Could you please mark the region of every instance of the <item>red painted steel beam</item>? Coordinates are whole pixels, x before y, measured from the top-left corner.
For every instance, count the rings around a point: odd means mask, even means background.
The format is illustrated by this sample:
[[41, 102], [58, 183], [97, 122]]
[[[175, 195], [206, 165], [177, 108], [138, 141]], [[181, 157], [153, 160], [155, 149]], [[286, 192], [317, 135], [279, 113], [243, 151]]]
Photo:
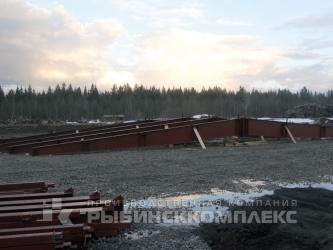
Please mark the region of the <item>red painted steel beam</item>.
[[72, 197], [74, 194], [74, 190], [71, 188], [70, 188], [64, 192], [45, 193], [41, 193], [23, 194], [18, 194], [4, 195], [0, 195], [0, 201], [9, 201], [18, 200], [37, 199], [58, 198], [67, 197]]
[[[50, 204], [55, 201], [51, 198], [47, 198], [43, 199], [38, 199], [22, 200], [2, 201], [0, 201], [0, 207], [9, 206], [31, 205], [35, 205]], [[61, 203], [78, 202], [89, 201], [87, 200], [95, 201], [100, 199], [100, 193], [98, 192], [94, 192], [92, 195], [88, 196], [75, 197], [71, 197], [57, 198], [60, 199]]]
[[[210, 139], [218, 137], [230, 136], [235, 135], [236, 131], [233, 127], [237, 120], [205, 122], [199, 120], [190, 125], [179, 127], [173, 127], [166, 129], [162, 129], [116, 136], [108, 136], [100, 138], [77, 142], [58, 144], [60, 145], [53, 145], [42, 147], [37, 147], [33, 148], [32, 155], [58, 154], [62, 154], [84, 152], [104, 150], [129, 148], [138, 147], [153, 146], [175, 144], [184, 143], [197, 140], [193, 131], [193, 126], [199, 127], [199, 131], [204, 133], [204, 139]], [[203, 132], [206, 129], [211, 132]], [[201, 130], [200, 127], [205, 128]]]
[[[19, 228], [34, 227], [40, 227], [55, 226], [62, 225], [60, 221], [57, 219], [58, 220], [54, 220], [48, 221], [50, 220], [44, 221], [34, 221], [30, 220], [9, 222], [0, 222], [0, 228], [3, 229]], [[75, 221], [72, 219], [71, 219], [74, 225], [75, 224], [86, 223], [82, 219]]]
[[192, 141], [197, 141], [193, 131], [193, 126], [197, 127], [202, 139], [206, 140], [221, 137], [237, 136], [244, 137], [253, 137], [262, 136], [275, 138], [286, 137], [288, 136], [286, 132], [285, 125], [289, 127], [292, 133], [295, 133], [294, 137], [313, 138], [332, 136], [332, 132], [333, 128], [316, 125], [293, 124], [289, 123], [269, 121], [242, 118], [233, 120], [224, 120], [214, 121], [214, 119], [192, 120], [184, 122], [180, 122], [170, 123], [167, 129], [160, 126], [153, 126], [147, 125], [147, 127], [136, 130], [121, 130], [111, 135], [106, 133], [83, 140], [43, 146], [32, 147], [31, 155], [63, 154], [95, 151], [130, 148], [152, 146], [159, 146], [173, 144], [186, 143]]
[[306, 124], [300, 124], [283, 122], [267, 121], [250, 119], [246, 119], [248, 120], [248, 129], [246, 132], [246, 136], [253, 137], [262, 136], [274, 138], [279, 138], [288, 137], [285, 127], [286, 125], [294, 137], [305, 138], [316, 138], [329, 137], [333, 137], [333, 127], [327, 126], [314, 125]]
[[[17, 212], [12, 212], [0, 213], [0, 229], [3, 228], [1, 223], [16, 222], [27, 222], [45, 220], [44, 217], [52, 220], [57, 220], [59, 215], [63, 212], [60, 208], [59, 210], [47, 210], [39, 211]], [[74, 208], [69, 211], [68, 218], [75, 220], [76, 218], [76, 223], [80, 223], [87, 222], [87, 217], [89, 213], [94, 213], [103, 211], [107, 214], [113, 214], [113, 211], [123, 211], [123, 197], [119, 196], [111, 202], [108, 202], [108, 204], [102, 204], [104, 205], [99, 207], [95, 206], [88, 206], [84, 207], [80, 206], [79, 208]], [[64, 203], [66, 204], [62, 204], [62, 207], [68, 209], [68, 203]]]
[[83, 234], [87, 231], [91, 230], [91, 226], [86, 226], [86, 225], [82, 223], [83, 224], [63, 225], [44, 226], [40, 227], [30, 227], [18, 228], [0, 229], [0, 236], [8, 235], [27, 234], [37, 233], [50, 232], [59, 232], [66, 231], [70, 233], [70, 235], [75, 234]]
[[21, 183], [5, 184], [1, 184], [0, 187], [0, 192], [13, 191], [20, 191], [37, 190], [41, 190], [41, 192], [46, 192], [50, 186], [54, 188], [56, 186], [52, 183], [38, 182], [28, 182], [26, 183]]
[[[87, 128], [80, 129], [76, 129], [73, 126], [73, 130], [64, 131], [53, 133], [49, 133], [24, 137], [15, 138], [3, 139], [0, 140], [0, 145], [6, 143], [13, 142], [17, 142], [22, 140], [28, 140], [41, 139], [51, 137], [55, 135], [68, 135], [78, 133], [76, 132], [82, 133], [90, 131], [98, 131], [96, 130], [112, 127], [116, 128], [124, 126], [132, 125], [137, 124], [142, 124], [147, 123], [154, 122], [157, 120], [138, 120], [138, 121], [127, 123], [120, 123], [108, 125], [104, 125], [94, 126]], [[183, 119], [188, 119], [186, 118], [180, 118]]]
[[[157, 123], [159, 124], [144, 124], [138, 128], [132, 127], [128, 129], [117, 130], [111, 129], [97, 133], [86, 134], [82, 135], [83, 134], [77, 134], [73, 136], [60, 139], [29, 143], [9, 146], [8, 153], [27, 153], [31, 152], [32, 147], [39, 147], [58, 144], [62, 143], [75, 142], [79, 142], [83, 140], [97, 139], [103, 137], [110, 136], [123, 135], [127, 134], [134, 133], [144, 132], [152, 130], [164, 129], [166, 125], [170, 128], [188, 125], [194, 124], [200, 121], [196, 119], [191, 119], [193, 120], [179, 121], [177, 120], [176, 122], [173, 120], [163, 122], [163, 124]], [[213, 121], [217, 118], [209, 118], [205, 119], [201, 119], [200, 122], [208, 122]]]
[[317, 125], [300, 124], [288, 123], [287, 126], [293, 136], [293, 137], [300, 138], [315, 138], [328, 137], [332, 137], [333, 135], [333, 127], [325, 127]]
[[248, 127], [246, 132], [245, 130], [245, 135], [243, 136], [253, 137], [257, 137], [261, 136], [273, 138], [278, 138], [287, 137], [287, 135], [286, 131], [284, 127], [285, 123], [270, 121], [261, 120], [247, 119], [248, 123]]
[[[58, 217], [61, 212], [61, 210], [51, 210], [49, 211], [40, 211], [22, 212], [18, 212], [4, 213], [0, 214], [0, 229], [3, 229], [2, 224], [2, 223], [13, 222], [24, 222], [28, 224], [31, 221], [38, 221], [42, 220], [47, 217], [48, 219], [57, 220], [58, 220]], [[80, 218], [84, 218], [84, 214], [81, 214], [81, 209], [73, 209], [69, 215], [68, 216], [70, 219], [75, 218], [81, 219]], [[84, 211], [84, 213], [87, 213], [89, 211], [102, 211], [102, 208], [89, 208], [88, 211]], [[80, 220], [81, 224], [83, 222]]]
[[[56, 250], [56, 248], [55, 244], [43, 244], [39, 245], [23, 246], [19, 246], [7, 248], [8, 247], [4, 248], [0, 248], [0, 249], [13, 250]], [[59, 249], [58, 247], [57, 249]]]
[[0, 236], [0, 247], [3, 248], [8, 248], [18, 246], [25, 246], [38, 245], [49, 244], [53, 244], [58, 241], [61, 241], [62, 237], [62, 233], [60, 232], [49, 232], [45, 233], [28, 234], [18, 235], [12, 235]]
[[150, 120], [146, 121], [139, 121], [131, 123], [126, 123], [110, 125], [90, 128], [78, 130], [74, 130], [49, 134], [45, 134], [41, 135], [24, 137], [12, 139], [11, 140], [3, 141], [0, 145], [0, 152], [6, 152], [9, 146], [12, 146], [18, 144], [22, 144], [34, 142], [41, 142], [47, 140], [55, 140], [65, 138], [72, 136], [83, 135], [93, 134], [105, 131], [104, 132], [112, 130], [114, 131], [126, 129], [134, 129], [138, 126], [140, 127], [150, 125], [156, 125], [163, 124], [167, 122], [179, 122], [183, 121], [190, 120], [190, 118], [180, 118], [178, 119], [169, 120], [161, 121], [154, 121]]
[[[64, 212], [66, 212], [66, 217], [74, 224], [87, 223], [89, 218], [93, 219], [96, 214], [100, 214], [101, 217], [94, 219], [94, 223], [102, 222], [102, 215], [101, 214], [109, 216], [109, 215], [114, 216], [114, 209], [111, 205], [107, 207], [96, 207], [88, 208], [72, 209], [67, 213], [65, 209], [65, 211], [59, 210], [41, 211], [21, 212], [4, 213], [0, 214], [0, 229], [15, 228], [19, 225], [21, 227], [45, 226], [60, 225], [63, 223], [59, 220], [59, 216], [64, 216]], [[117, 220], [113, 223], [117, 224]]]
[[57, 204], [61, 205], [61, 209], [69, 209], [82, 208], [97, 207], [101, 207], [105, 206], [110, 202], [108, 201], [103, 201], [105, 200], [99, 201], [94, 201], [90, 200], [78, 202], [63, 203], [58, 200], [54, 200], [54, 202], [52, 203], [47, 204], [37, 205], [36, 204], [32, 205], [6, 206], [0, 207], [0, 214], [2, 213], [17, 212], [40, 211], [47, 209], [51, 209]]
[[229, 137], [238, 135], [238, 132], [236, 128], [237, 121], [236, 119], [234, 120], [230, 120], [215, 122], [210, 123], [200, 124], [196, 126], [202, 139], [204, 140], [208, 140], [218, 138]]

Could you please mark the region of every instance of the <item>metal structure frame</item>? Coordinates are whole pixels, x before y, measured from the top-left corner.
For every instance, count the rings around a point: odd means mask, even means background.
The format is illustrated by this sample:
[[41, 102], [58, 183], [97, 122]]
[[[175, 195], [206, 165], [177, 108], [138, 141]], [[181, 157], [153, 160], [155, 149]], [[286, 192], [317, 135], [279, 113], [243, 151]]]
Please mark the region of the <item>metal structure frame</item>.
[[304, 124], [299, 124], [242, 118], [226, 120], [216, 117], [197, 119], [184, 118], [164, 121], [153, 121], [137, 122], [129, 124], [120, 124], [87, 129], [85, 130], [51, 134], [3, 141], [0, 145], [0, 151], [11, 153], [27, 153], [33, 155], [49, 155], [88, 152], [107, 150], [144, 147], [161, 146], [166, 145], [187, 143], [193, 141], [199, 141], [202, 145], [202, 140], [235, 136], [242, 137], [257, 137], [262, 136], [270, 138], [283, 138], [292, 135], [297, 138], [310, 138], [333, 137], [333, 127], [329, 126], [325, 126]]

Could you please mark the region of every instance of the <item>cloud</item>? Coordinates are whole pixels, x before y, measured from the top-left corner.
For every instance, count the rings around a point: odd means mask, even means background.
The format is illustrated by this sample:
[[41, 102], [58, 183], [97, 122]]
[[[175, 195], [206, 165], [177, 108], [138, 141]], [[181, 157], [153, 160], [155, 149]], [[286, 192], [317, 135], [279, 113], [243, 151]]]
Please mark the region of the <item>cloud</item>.
[[327, 40], [321, 39], [317, 38], [319, 39], [304, 39], [299, 45], [300, 48], [308, 50], [320, 50], [333, 48], [333, 40]]
[[308, 29], [321, 29], [329, 27], [333, 25], [333, 13], [328, 13], [328, 14], [321, 17], [316, 17], [307, 15], [294, 17], [285, 22], [285, 24], [281, 27], [290, 27]]
[[321, 55], [317, 53], [305, 52], [295, 50], [293, 51], [288, 51], [287, 53], [283, 54], [283, 56], [291, 59], [298, 60], [313, 60], [321, 58]]
[[271, 76], [285, 88], [288, 88], [296, 91], [301, 89], [301, 87], [306, 86], [311, 90], [316, 91], [321, 91], [326, 92], [330, 86], [333, 86], [333, 81], [332, 79], [333, 73], [331, 70], [331, 62], [327, 61], [322, 61], [322, 62], [310, 64], [311, 65], [301, 65], [290, 68], [281, 69]]
[[[253, 86], [297, 88], [309, 84], [324, 91], [332, 85], [331, 60], [322, 53], [311, 51], [323, 47], [332, 48], [332, 40], [306, 40], [297, 48], [290, 50], [277, 49], [264, 43], [264, 37], [241, 34], [230, 35], [216, 34], [195, 30], [194, 25], [186, 27], [186, 22], [191, 19], [197, 24], [206, 20], [203, 6], [187, 2], [177, 5], [177, 1], [157, 1], [162, 4], [160, 11], [155, 1], [134, 1], [135, 9], [129, 4], [133, 1], [110, 1], [131, 10], [134, 18], [138, 17], [150, 25], [148, 30], [132, 31], [126, 30], [121, 22], [127, 24], [128, 19], [110, 20], [101, 19], [85, 24], [80, 23], [61, 6], [57, 5], [49, 9], [36, 7], [21, 0], [0, 0], [0, 7], [0, 85], [24, 85], [31, 84], [38, 89], [64, 82], [79, 86], [89, 85], [94, 82], [102, 89], [110, 89], [111, 84], [137, 83], [152, 86], [163, 87], [177, 86], [201, 88], [216, 85], [230, 89], [238, 89], [239, 85], [251, 83]], [[244, 25], [239, 21], [219, 20], [221, 25]], [[279, 66], [281, 59], [294, 59], [293, 65]], [[184, 10], [187, 3], [188, 11]], [[313, 60], [305, 63], [304, 60]]]
[[266, 69], [266, 65], [274, 65], [274, 63], [279, 57], [279, 53], [274, 49], [266, 47], [261, 43], [259, 38], [245, 35], [216, 35], [194, 31], [178, 29], [170, 29], [157, 32], [140, 38], [136, 51], [140, 60], [138, 66], [134, 72], [134, 77], [144, 84], [147, 79], [161, 87], [162, 85], [193, 86], [200, 89], [204, 85], [217, 85], [233, 89], [237, 89], [244, 81], [251, 80], [262, 73]]
[[93, 75], [103, 75], [105, 70], [112, 71], [103, 59], [103, 55], [114, 42], [118, 38], [126, 34], [126, 30], [117, 22], [113, 20], [97, 20], [91, 23], [83, 25], [76, 20], [61, 6], [57, 6], [51, 9], [45, 9], [36, 7], [21, 0], [2, 0], [0, 3], [0, 29], [1, 33], [0, 46], [1, 57], [0, 62], [0, 83], [16, 82], [19, 85], [33, 84], [43, 86], [49, 84], [53, 85], [64, 81], [77, 84], [90, 83]]

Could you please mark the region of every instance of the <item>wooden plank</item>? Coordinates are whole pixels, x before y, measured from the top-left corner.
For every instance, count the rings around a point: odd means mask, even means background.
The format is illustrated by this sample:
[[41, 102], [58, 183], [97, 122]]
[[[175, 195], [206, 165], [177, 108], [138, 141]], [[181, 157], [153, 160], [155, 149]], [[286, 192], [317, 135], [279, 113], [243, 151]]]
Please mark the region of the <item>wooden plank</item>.
[[265, 141], [250, 141], [249, 142], [245, 142], [242, 144], [249, 146], [251, 146], [264, 145], [268, 143]]
[[296, 142], [293, 136], [287, 126], [285, 124], [285, 128], [288, 134], [292, 140], [295, 145], [296, 143]]
[[196, 127], [193, 127], [193, 129], [198, 140], [199, 141], [202, 148], [202, 149], [206, 149], [206, 147], [198, 131]]

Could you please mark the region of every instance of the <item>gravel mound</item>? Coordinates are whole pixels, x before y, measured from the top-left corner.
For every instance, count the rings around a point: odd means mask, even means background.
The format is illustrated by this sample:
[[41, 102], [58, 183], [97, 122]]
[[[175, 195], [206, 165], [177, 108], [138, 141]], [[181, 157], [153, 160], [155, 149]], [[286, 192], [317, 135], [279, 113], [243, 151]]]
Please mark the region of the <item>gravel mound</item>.
[[316, 118], [329, 117], [333, 117], [333, 106], [323, 106], [316, 104], [312, 103], [308, 103], [310, 104], [301, 105], [289, 110], [285, 113], [285, 117], [296, 118]]
[[[333, 192], [325, 189], [307, 188], [297, 188], [293, 189], [284, 189], [276, 190], [274, 195], [265, 196], [260, 199], [264, 205], [258, 206], [250, 206], [232, 207], [230, 211], [246, 211], [247, 219], [252, 211], [258, 211], [258, 215], [262, 211], [291, 211], [295, 212], [293, 220], [297, 220], [297, 223], [257, 223], [253, 219], [252, 223], [212, 224], [204, 224], [201, 230], [201, 234], [210, 245], [212, 249], [288, 249], [333, 249], [333, 216], [332, 212], [333, 204]], [[297, 201], [297, 206], [291, 206], [289, 202], [287, 206], [265, 206], [268, 200], [269, 204], [279, 201], [281, 205], [285, 200], [292, 201]]]

